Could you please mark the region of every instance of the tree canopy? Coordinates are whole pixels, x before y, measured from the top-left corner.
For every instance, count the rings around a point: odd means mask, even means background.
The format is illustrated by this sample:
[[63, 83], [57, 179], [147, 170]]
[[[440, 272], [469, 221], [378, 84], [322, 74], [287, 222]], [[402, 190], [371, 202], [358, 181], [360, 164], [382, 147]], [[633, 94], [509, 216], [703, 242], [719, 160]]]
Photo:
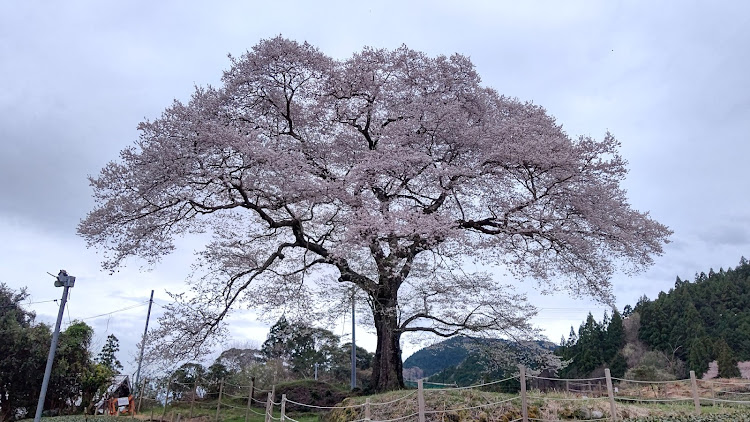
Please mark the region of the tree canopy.
[[31, 413], [36, 405], [51, 337], [51, 332], [47, 325], [35, 323], [35, 314], [24, 309], [23, 302], [28, 296], [26, 290], [14, 291], [4, 284], [0, 282], [0, 353], [0, 411], [0, 421], [13, 420], [17, 413]]
[[[340, 344], [340, 338], [328, 330], [314, 327], [300, 321], [288, 321], [283, 315], [272, 327], [260, 350], [252, 348], [242, 349], [234, 347], [224, 350], [207, 369], [201, 363], [191, 362], [184, 363], [169, 375], [175, 398], [183, 400], [190, 397], [187, 393], [195, 388], [209, 392], [217, 393], [221, 379], [225, 379], [225, 386], [247, 386], [253, 381], [258, 388], [270, 387], [281, 382], [305, 379], [312, 379], [317, 375], [318, 380], [343, 387], [350, 385], [351, 365], [351, 343]], [[371, 368], [374, 355], [357, 345], [357, 360], [356, 364], [358, 385], [366, 388], [370, 388]]]
[[114, 334], [110, 334], [107, 338], [105, 344], [100, 352], [97, 356], [97, 360], [114, 374], [118, 373], [124, 368], [118, 358], [117, 360], [116, 354], [119, 350], [119, 339]]
[[161, 323], [163, 338], [172, 339], [170, 354], [186, 357], [222, 331], [222, 320], [239, 303], [265, 311], [281, 309], [310, 316], [338, 298], [352, 296], [368, 307], [378, 337], [372, 381], [378, 390], [402, 387], [400, 340], [404, 333], [421, 331], [443, 336], [490, 331], [494, 335], [525, 329], [534, 310], [520, 293], [467, 263], [508, 268], [515, 276], [536, 278], [549, 290], [561, 288], [607, 301], [611, 298], [610, 276], [617, 270], [639, 271], [651, 264], [653, 255], [661, 253], [670, 231], [644, 213], [632, 209], [620, 184], [626, 174], [626, 162], [618, 152], [619, 142], [608, 132], [600, 141], [587, 136], [571, 138], [541, 106], [502, 96], [484, 85], [469, 58], [461, 55], [430, 57], [405, 47], [392, 50], [366, 48], [345, 60], [334, 60], [310, 45], [278, 37], [261, 42], [239, 58], [234, 58], [219, 87], [198, 87], [188, 103], [176, 101], [157, 119], [140, 123], [140, 138], [91, 180], [97, 205], [78, 227], [88, 244], [106, 250], [104, 267], [112, 271], [134, 255], [153, 263], [174, 249], [174, 238], [188, 232], [207, 232], [214, 236], [200, 255], [200, 277], [192, 278], [190, 294], [177, 294]]
[[290, 368], [292, 372], [311, 378], [316, 364], [322, 369], [330, 370], [334, 363], [334, 357], [339, 351], [339, 338], [330, 331], [297, 322], [289, 323], [283, 315], [271, 328], [268, 336], [261, 349], [263, 356], [268, 360], [280, 360]]
[[611, 368], [615, 377], [621, 377], [627, 368], [619, 351], [625, 344], [625, 334], [622, 315], [614, 308], [611, 319], [606, 312], [601, 323], [596, 321], [590, 312], [585, 322], [581, 324], [577, 334], [572, 326], [568, 339], [563, 341], [555, 352], [568, 363], [560, 372], [561, 377], [579, 378], [588, 377], [595, 369], [605, 366]]
[[[35, 314], [24, 309], [23, 302], [28, 296], [24, 288], [17, 292], [0, 283], [0, 367], [0, 421], [14, 420], [28, 415], [32, 415], [37, 403], [52, 335], [49, 325], [35, 322]], [[92, 403], [100, 397], [114, 374], [113, 368], [93, 360], [90, 351], [93, 329], [84, 322], [74, 320], [60, 335], [44, 409], [56, 409], [61, 412], [68, 411], [91, 410]], [[113, 349], [109, 341], [99, 356], [106, 355], [117, 362], [116, 355], [116, 337]]]

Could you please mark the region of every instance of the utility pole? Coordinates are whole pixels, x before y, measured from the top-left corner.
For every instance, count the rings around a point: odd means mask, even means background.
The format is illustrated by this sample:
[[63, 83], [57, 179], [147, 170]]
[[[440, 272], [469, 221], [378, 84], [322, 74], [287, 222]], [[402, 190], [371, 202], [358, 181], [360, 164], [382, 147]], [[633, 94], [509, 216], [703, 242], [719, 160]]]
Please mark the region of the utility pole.
[[34, 421], [39, 422], [42, 414], [53, 363], [58, 341], [60, 327], [68, 294], [68, 290], [74, 286], [75, 282], [75, 277], [71, 276], [64, 270], [60, 270], [55, 282], [55, 287], [64, 287], [58, 314], [46, 365], [44, 376], [36, 411]]
[[148, 310], [147, 315], [141, 347], [139, 359], [137, 369], [135, 385], [137, 389], [140, 384], [139, 383], [140, 377], [140, 373], [144, 352], [147, 333], [153, 299], [154, 290], [151, 290], [151, 294], [150, 297]]
[[352, 292], [352, 335], [351, 358], [351, 390], [354, 390], [356, 387], [356, 351], [355, 332], [356, 322], [355, 315], [355, 302], [354, 289]]

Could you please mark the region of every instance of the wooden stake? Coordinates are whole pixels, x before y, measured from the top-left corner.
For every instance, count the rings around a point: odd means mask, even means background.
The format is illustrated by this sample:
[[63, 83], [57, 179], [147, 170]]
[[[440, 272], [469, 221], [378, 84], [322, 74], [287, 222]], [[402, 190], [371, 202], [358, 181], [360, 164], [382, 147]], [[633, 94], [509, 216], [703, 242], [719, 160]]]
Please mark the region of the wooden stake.
[[251, 377], [251, 381], [250, 396], [250, 402], [252, 405], [252, 399], [254, 398], [255, 384], [255, 376]]
[[423, 380], [419, 378], [418, 383], [418, 418], [419, 422], [425, 422], [425, 406], [424, 397]]
[[161, 419], [164, 420], [166, 416], [167, 406], [169, 398], [170, 390], [169, 390], [171, 382], [171, 379], [169, 379], [167, 383], [167, 384], [164, 407], [163, 412]]
[[614, 393], [611, 375], [610, 368], [605, 368], [606, 385], [610, 404], [611, 419], [614, 421], [617, 421], [617, 417], [616, 406], [614, 398]]
[[250, 392], [248, 398], [247, 406], [245, 414], [245, 422], [248, 422], [250, 410], [252, 404], [253, 392], [254, 388], [253, 386], [254, 380], [254, 376], [251, 381], [251, 385]]
[[193, 412], [195, 400], [195, 396], [197, 395], [197, 378], [196, 381], [194, 383], [194, 387], [191, 401], [190, 412], [189, 416], [191, 420], [193, 417]]
[[519, 365], [520, 375], [521, 400], [522, 404], [522, 418], [523, 422], [528, 422], [528, 407], [527, 398], [526, 383], [525, 368], [523, 365]]
[[269, 393], [267, 398], [266, 407], [265, 422], [271, 422], [271, 418], [273, 406], [273, 397], [272, 393]]
[[695, 372], [691, 370], [690, 372], [691, 388], [693, 398], [695, 407], [695, 411], [696, 415], [701, 415], [700, 400], [697, 390], [697, 382]]
[[139, 394], [139, 400], [137, 410], [138, 413], [140, 413], [142, 403], [144, 392], [146, 381], [146, 379], [145, 376]]
[[715, 407], [716, 407], [716, 403], [717, 403], [715, 399], [716, 399], [715, 392], [715, 387], [713, 382], [710, 382], [712, 398], [712, 406]]
[[224, 381], [223, 378], [220, 382], [220, 388], [217, 403], [216, 419], [215, 417], [216, 422], [220, 421], [219, 420], [220, 410], [221, 400], [223, 392], [223, 387]]

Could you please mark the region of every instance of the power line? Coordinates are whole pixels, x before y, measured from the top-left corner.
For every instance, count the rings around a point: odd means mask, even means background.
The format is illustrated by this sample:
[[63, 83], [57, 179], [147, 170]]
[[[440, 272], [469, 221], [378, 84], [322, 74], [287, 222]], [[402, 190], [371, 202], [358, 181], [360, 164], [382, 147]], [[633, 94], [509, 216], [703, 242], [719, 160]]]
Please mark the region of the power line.
[[22, 302], [15, 304], [0, 306], [0, 309], [12, 308], [22, 306], [28, 306], [30, 305], [43, 303], [56, 302], [59, 300], [57, 299], [50, 299], [52, 300], [47, 300], [34, 302], [22, 303]]
[[139, 307], [143, 306], [149, 302], [145, 301], [131, 306], [116, 310], [110, 312], [97, 315], [90, 316], [82, 318], [77, 318], [77, 319], [82, 321], [84, 320], [93, 319], [101, 317], [110, 315], [116, 313], [125, 311]]

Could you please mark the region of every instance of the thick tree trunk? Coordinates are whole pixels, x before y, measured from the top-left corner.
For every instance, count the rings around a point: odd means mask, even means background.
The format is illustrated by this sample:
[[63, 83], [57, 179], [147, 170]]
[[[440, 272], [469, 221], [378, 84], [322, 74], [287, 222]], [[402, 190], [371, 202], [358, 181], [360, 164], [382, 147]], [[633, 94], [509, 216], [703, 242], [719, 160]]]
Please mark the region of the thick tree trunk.
[[395, 312], [396, 298], [384, 298], [382, 296], [374, 301], [373, 313], [377, 337], [377, 346], [373, 363], [372, 383], [375, 391], [386, 391], [404, 388], [400, 343], [400, 333], [398, 329], [398, 322]]

